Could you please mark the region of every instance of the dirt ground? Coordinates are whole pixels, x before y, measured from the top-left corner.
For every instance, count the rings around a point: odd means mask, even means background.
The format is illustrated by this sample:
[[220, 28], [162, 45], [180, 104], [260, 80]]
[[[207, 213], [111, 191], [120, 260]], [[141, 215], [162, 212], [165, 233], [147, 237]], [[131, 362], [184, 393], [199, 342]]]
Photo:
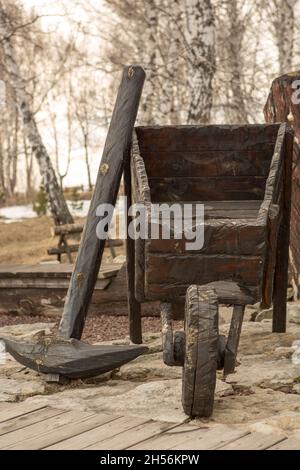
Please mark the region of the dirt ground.
[[[7, 224], [0, 222], [0, 264], [34, 264], [46, 261], [55, 260], [55, 257], [47, 255], [47, 249], [56, 246], [57, 242], [57, 238], [52, 237], [50, 230], [53, 225], [53, 221], [50, 217], [44, 216], [37, 218], [24, 220], [24, 221]], [[76, 222], [83, 223], [84, 219], [77, 219]]]

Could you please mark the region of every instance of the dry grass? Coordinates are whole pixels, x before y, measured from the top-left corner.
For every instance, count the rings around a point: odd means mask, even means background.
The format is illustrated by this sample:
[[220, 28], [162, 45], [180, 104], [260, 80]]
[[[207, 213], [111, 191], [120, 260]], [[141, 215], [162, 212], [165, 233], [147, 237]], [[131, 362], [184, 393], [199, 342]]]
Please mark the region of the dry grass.
[[[17, 222], [8, 224], [0, 223], [0, 264], [35, 264], [44, 261], [56, 260], [56, 257], [47, 255], [47, 249], [56, 246], [57, 242], [57, 238], [53, 238], [50, 232], [53, 222], [50, 217], [44, 216], [39, 218], [29, 219], [22, 222]], [[78, 219], [78, 222], [83, 222], [84, 219]]]

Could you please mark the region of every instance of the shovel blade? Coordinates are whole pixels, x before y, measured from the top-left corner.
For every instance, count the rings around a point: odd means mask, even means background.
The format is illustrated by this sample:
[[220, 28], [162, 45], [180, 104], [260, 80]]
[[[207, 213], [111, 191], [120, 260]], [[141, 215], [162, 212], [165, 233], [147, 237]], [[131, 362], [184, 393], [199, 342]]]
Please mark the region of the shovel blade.
[[58, 374], [62, 376], [75, 379], [92, 377], [115, 369], [131, 361], [148, 350], [148, 347], [137, 345], [104, 345], [94, 346], [75, 339], [65, 340], [61, 339], [49, 340], [44, 340], [37, 343], [19, 342], [6, 338], [1, 338], [5, 343], [6, 351], [12, 355], [16, 360], [25, 366], [42, 373], [49, 374]]

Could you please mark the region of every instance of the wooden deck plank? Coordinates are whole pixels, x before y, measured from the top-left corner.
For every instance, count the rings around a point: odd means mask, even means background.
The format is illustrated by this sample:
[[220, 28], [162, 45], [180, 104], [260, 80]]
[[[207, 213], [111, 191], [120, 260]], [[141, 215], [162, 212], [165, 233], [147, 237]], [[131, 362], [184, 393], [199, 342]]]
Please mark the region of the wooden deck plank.
[[245, 435], [248, 432], [230, 428], [226, 426], [219, 426], [210, 428], [206, 426], [201, 428], [191, 424], [184, 424], [164, 433], [156, 438], [148, 440], [130, 448], [130, 450], [134, 450], [141, 449], [145, 450], [149, 449], [162, 450], [176, 449], [183, 450], [199, 450], [214, 449], [229, 442]]
[[68, 412], [63, 421], [58, 425], [52, 426], [52, 428], [45, 431], [42, 431], [37, 435], [28, 439], [24, 436], [22, 442], [17, 442], [13, 445], [9, 446], [9, 450], [15, 450], [19, 449], [26, 450], [39, 450], [73, 437], [117, 419], [117, 417], [106, 413], [96, 414], [93, 412], [80, 412], [72, 410], [73, 411]]
[[4, 410], [0, 409], [0, 423], [4, 422], [17, 417], [20, 416], [45, 408], [45, 406], [38, 405], [33, 403], [23, 403], [13, 404], [5, 403], [5, 407]]
[[292, 436], [271, 447], [268, 448], [268, 450], [300, 450], [300, 437], [299, 435], [297, 436]]
[[149, 421], [148, 419], [127, 417], [119, 417], [112, 421], [98, 427], [96, 427], [89, 431], [81, 433], [81, 434], [71, 438], [58, 443], [52, 446], [47, 447], [47, 450], [77, 450], [84, 449], [96, 443], [98, 443], [104, 440], [109, 436], [110, 439], [119, 434], [130, 429], [143, 424]]
[[129, 447], [139, 443], [145, 440], [158, 435], [174, 427], [174, 423], [162, 422], [155, 421], [151, 421], [125, 431], [112, 437], [108, 437], [100, 442], [96, 442], [96, 443], [90, 446], [86, 447], [86, 450], [101, 450], [105, 449], [114, 450], [123, 450]]
[[218, 447], [218, 450], [264, 450], [284, 440], [286, 437], [272, 434], [265, 434], [257, 432], [252, 433], [247, 435], [225, 445], [226, 446]]
[[27, 431], [22, 428], [24, 428], [33, 424], [38, 423], [47, 419], [63, 413], [63, 410], [61, 410], [50, 408], [45, 408], [28, 413], [27, 413], [4, 422], [0, 424], [0, 436], [21, 429], [22, 429], [25, 436]]
[[[72, 274], [74, 266], [73, 264], [38, 264], [34, 265], [0, 265], [0, 279], [9, 278], [53, 278], [65, 278], [69, 279]], [[103, 279], [108, 277], [115, 276], [122, 267], [123, 263], [108, 263], [102, 265], [100, 269], [98, 278]]]
[[23, 449], [24, 441], [27, 441], [33, 438], [36, 438], [42, 434], [55, 429], [57, 430], [59, 427], [64, 425], [72, 421], [72, 412], [68, 411], [62, 411], [61, 413], [51, 418], [44, 420], [26, 427], [26, 433], [21, 429], [8, 433], [4, 435], [0, 436], [0, 449], [16, 449], [14, 448]]
[[208, 428], [204, 427], [200, 428], [191, 424], [180, 424], [177, 426], [170, 430], [165, 432], [161, 435], [144, 441], [138, 444], [129, 447], [129, 450], [167, 450], [180, 443], [185, 439], [189, 439], [190, 437], [202, 432], [206, 432]]
[[242, 437], [250, 433], [243, 430], [230, 428], [226, 426], [218, 426], [209, 429], [204, 433], [200, 433], [191, 438], [186, 439], [185, 438], [183, 442], [171, 447], [171, 449], [176, 450], [210, 450], [217, 449], [222, 446]]

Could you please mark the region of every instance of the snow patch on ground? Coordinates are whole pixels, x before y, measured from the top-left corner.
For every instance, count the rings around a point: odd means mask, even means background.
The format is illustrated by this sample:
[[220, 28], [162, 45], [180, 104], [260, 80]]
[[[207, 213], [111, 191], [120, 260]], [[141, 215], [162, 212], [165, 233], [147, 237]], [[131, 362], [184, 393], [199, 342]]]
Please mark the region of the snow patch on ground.
[[[37, 215], [33, 209], [31, 204], [26, 205], [18, 205], [0, 208], [0, 222], [8, 224], [15, 222], [20, 222], [26, 219], [29, 219], [37, 217]], [[82, 200], [74, 202], [70, 200], [66, 201], [71, 213], [75, 217], [86, 217], [88, 213], [90, 202], [89, 200]], [[117, 214], [124, 214], [124, 204], [122, 200], [118, 200], [116, 206], [115, 210]]]

